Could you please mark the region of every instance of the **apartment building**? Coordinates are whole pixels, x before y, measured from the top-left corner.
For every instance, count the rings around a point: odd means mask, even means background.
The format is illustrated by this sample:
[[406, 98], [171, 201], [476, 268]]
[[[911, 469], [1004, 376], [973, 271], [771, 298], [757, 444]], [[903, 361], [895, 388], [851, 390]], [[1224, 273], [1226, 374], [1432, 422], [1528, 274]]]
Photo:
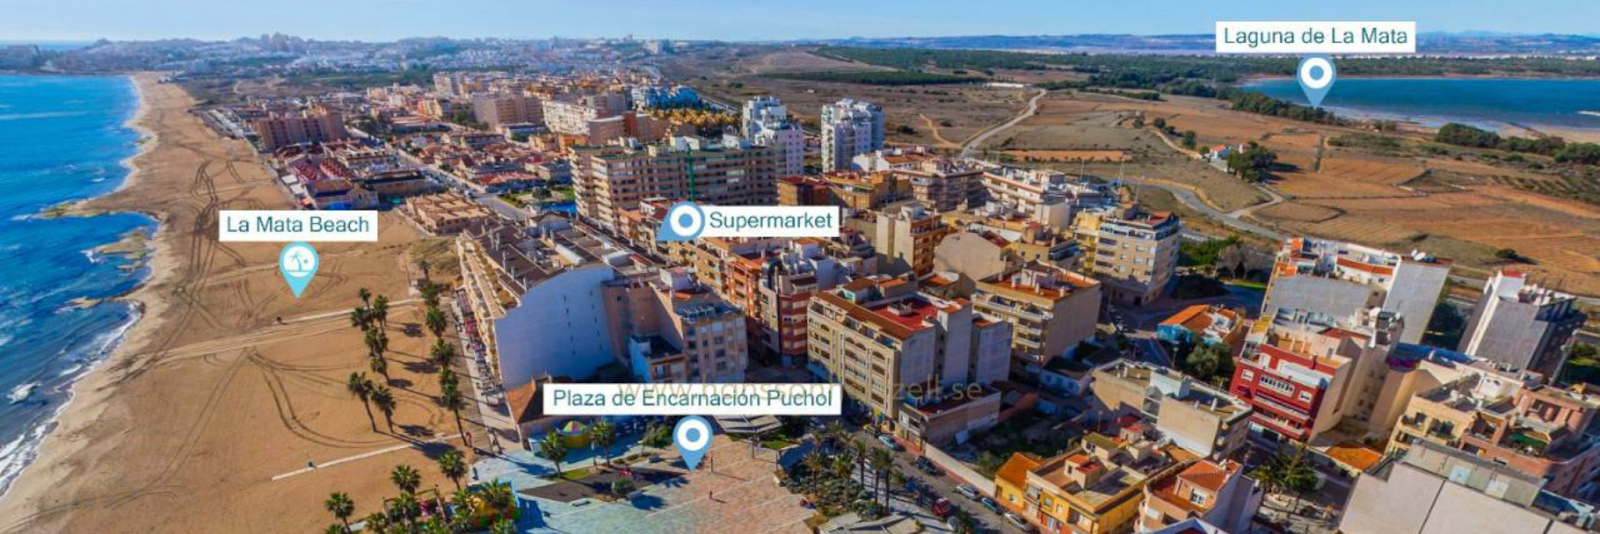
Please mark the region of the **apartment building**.
[[1175, 279], [1182, 226], [1177, 215], [1163, 212], [1148, 212], [1133, 203], [1110, 209], [1079, 213], [1074, 223], [1079, 241], [1085, 253], [1084, 270], [1104, 282], [1104, 291], [1110, 301], [1138, 307], [1156, 301], [1167, 294]]
[[530, 123], [535, 124], [543, 124], [543, 104], [538, 97], [518, 94], [485, 94], [473, 96], [474, 119], [487, 125], [492, 129], [498, 129], [505, 125]]
[[885, 115], [882, 109], [877, 105], [851, 99], [842, 100], [822, 106], [820, 123], [822, 167], [824, 171], [849, 170], [853, 157], [883, 148], [885, 137]]
[[406, 198], [404, 210], [420, 228], [432, 235], [452, 235], [460, 233], [471, 227], [487, 223], [495, 218], [494, 212], [481, 204], [456, 193], [443, 193]]
[[1169, 368], [1147, 363], [1119, 359], [1093, 369], [1093, 394], [1109, 419], [1128, 414], [1137, 414], [1153, 423], [1155, 429], [1171, 440], [1173, 444], [1201, 457], [1226, 458], [1239, 449], [1248, 437], [1252, 409], [1249, 404], [1221, 389], [1209, 385]]
[[1356, 480], [1340, 519], [1339, 531], [1350, 534], [1506, 533], [1574, 534], [1589, 532], [1595, 526], [1594, 507], [1559, 496], [1544, 489], [1545, 481], [1511, 466], [1424, 441], [1402, 455], [1386, 460]]
[[779, 169], [780, 177], [800, 176], [805, 173], [804, 162], [806, 140], [804, 132], [798, 123], [790, 120], [787, 110], [776, 97], [764, 96], [748, 100], [743, 104], [741, 120], [741, 134], [745, 139], [758, 146], [770, 146], [778, 149], [781, 154]]
[[307, 143], [320, 143], [348, 138], [340, 112], [320, 108], [291, 113], [274, 113], [264, 118], [257, 119], [252, 122], [252, 127], [256, 133], [259, 149], [266, 154], [283, 147]]
[[575, 190], [579, 212], [584, 216], [615, 228], [620, 224], [620, 212], [637, 206], [645, 199], [689, 200], [716, 205], [752, 205], [771, 204], [775, 197], [777, 154], [776, 149], [748, 145], [737, 141], [716, 143], [697, 138], [675, 137], [656, 144], [629, 143], [599, 147], [574, 148], [572, 152]]
[[1513, 369], [1525, 369], [1550, 377], [1556, 377], [1564, 361], [1565, 350], [1574, 332], [1584, 324], [1588, 317], [1576, 308], [1576, 297], [1531, 283], [1527, 274], [1511, 270], [1501, 270], [1487, 282], [1462, 336], [1459, 350]]
[[806, 358], [808, 332], [807, 309], [815, 293], [829, 290], [848, 280], [855, 270], [851, 264], [826, 255], [821, 240], [803, 239], [789, 243], [786, 249], [763, 254], [759, 257], [760, 271], [756, 292], [754, 316], [759, 326], [759, 345], [763, 351], [780, 356], [786, 365], [794, 364]]
[[1449, 273], [1451, 262], [1420, 252], [1401, 254], [1344, 242], [1301, 237], [1286, 239], [1277, 255], [1262, 312], [1268, 316], [1278, 309], [1298, 309], [1334, 317], [1348, 317], [1374, 306], [1404, 318], [1405, 328], [1399, 341], [1407, 343], [1420, 343]]
[[996, 473], [996, 502], [1048, 534], [1121, 534], [1134, 532], [1146, 486], [1176, 468], [1174, 459], [1158, 448], [1155, 440], [1136, 431], [1124, 430], [1117, 438], [1092, 432], [1086, 435], [1078, 448], [1050, 459], [1036, 460], [1016, 452]]
[[1564, 388], [1540, 384], [1534, 375], [1487, 370], [1471, 373], [1412, 397], [1392, 436], [1389, 453], [1397, 453], [1424, 443], [1465, 451], [1485, 460], [1508, 466], [1541, 480], [1546, 491], [1589, 501], [1596, 496], [1595, 476], [1600, 475], [1600, 429], [1595, 428], [1596, 412], [1600, 410], [1600, 391], [1584, 385]]
[[986, 193], [981, 180], [985, 167], [971, 160], [948, 158], [928, 158], [903, 166], [896, 167], [884, 172], [904, 178], [909, 185], [912, 198], [933, 211], [943, 213], [981, 206], [985, 203]]
[[626, 353], [617, 355], [626, 359], [635, 378], [642, 383], [734, 383], [743, 381], [748, 363], [748, 340], [744, 315], [736, 308], [719, 298], [709, 287], [696, 283], [687, 269], [680, 267], [634, 277], [617, 279], [607, 283], [603, 291], [614, 345]]
[[461, 291], [467, 296], [465, 307], [471, 310], [490, 365], [507, 390], [523, 386], [541, 375], [564, 376], [579, 380], [593, 376], [599, 368], [618, 361], [613, 348], [602, 290], [604, 284], [616, 278], [617, 252], [603, 242], [579, 231], [559, 217], [546, 217], [530, 229], [500, 218], [462, 233], [455, 240], [462, 276]]
[[1252, 427], [1266, 439], [1308, 442], [1349, 419], [1359, 433], [1387, 433], [1389, 423], [1399, 415], [1394, 393], [1385, 394], [1389, 357], [1396, 347], [1402, 320], [1375, 308], [1353, 320], [1329, 323], [1320, 315], [1294, 310], [1279, 310], [1277, 314], [1260, 318], [1252, 327], [1238, 356], [1229, 392], [1252, 406]]
[[678, 85], [676, 86], [642, 86], [632, 88], [629, 93], [634, 109], [639, 110], [695, 107], [701, 105], [701, 97], [692, 87]]
[[917, 282], [879, 275], [858, 278], [834, 289], [815, 293], [808, 309], [807, 347], [813, 371], [827, 380], [841, 384], [847, 396], [881, 422], [900, 422], [901, 398], [915, 387], [926, 393], [949, 386], [982, 385], [984, 380], [1005, 376], [1009, 361], [1009, 325], [977, 317], [968, 301], [943, 299], [918, 291]]
[[621, 93], [600, 93], [580, 95], [563, 95], [556, 98], [544, 99], [541, 103], [544, 122], [551, 131], [557, 134], [579, 136], [590, 136], [591, 121], [618, 116], [627, 111], [626, 99]]
[[1225, 532], [1246, 533], [1253, 531], [1253, 520], [1265, 496], [1265, 488], [1245, 475], [1243, 464], [1230, 460], [1199, 460], [1160, 475], [1145, 485], [1136, 530], [1142, 533], [1156, 532], [1187, 520], [1197, 519], [1220, 528]]
[[1089, 277], [1045, 264], [1030, 263], [1015, 271], [977, 281], [973, 302], [978, 312], [991, 319], [1009, 323], [1012, 331], [1011, 350], [1013, 369], [1035, 376], [1054, 358], [1068, 356], [1082, 342], [1090, 339], [1095, 335], [1101, 297], [1099, 282]]
[[[947, 158], [925, 146], [898, 146], [883, 148], [854, 156], [849, 164], [851, 169], [864, 172], [885, 172], [893, 170], [903, 170], [913, 168], [926, 161]], [[983, 165], [983, 163], [975, 160], [971, 160], [973, 164]]]
[[912, 203], [886, 213], [879, 213], [876, 219], [873, 245], [877, 251], [885, 256], [886, 271], [895, 274], [909, 272], [919, 276], [931, 273], [934, 265], [935, 247], [954, 230], [944, 224], [937, 214], [916, 203]]
[[852, 211], [877, 210], [893, 202], [911, 198], [910, 187], [902, 177], [883, 172], [867, 173], [856, 171], [834, 171], [818, 175], [783, 177], [777, 185], [778, 201], [780, 205], [805, 205], [818, 206], [833, 205]]

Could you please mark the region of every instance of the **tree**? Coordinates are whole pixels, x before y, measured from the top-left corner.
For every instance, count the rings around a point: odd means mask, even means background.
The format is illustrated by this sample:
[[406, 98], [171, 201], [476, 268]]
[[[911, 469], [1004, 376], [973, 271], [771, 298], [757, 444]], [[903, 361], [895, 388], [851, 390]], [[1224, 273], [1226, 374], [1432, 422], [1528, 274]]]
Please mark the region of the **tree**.
[[364, 308], [370, 308], [372, 293], [365, 287], [358, 288], [358, 297], [362, 300]]
[[458, 490], [462, 488], [460, 481], [465, 475], [467, 470], [467, 466], [462, 455], [458, 452], [454, 451], [449, 451], [440, 456], [438, 461], [441, 472], [452, 481]]
[[546, 433], [539, 443], [540, 455], [555, 464], [555, 474], [558, 478], [562, 476], [561, 464], [566, 460], [569, 451], [565, 443], [562, 439], [558, 432], [552, 431]]
[[992, 477], [998, 469], [1004, 465], [1006, 459], [990, 451], [986, 450], [980, 453], [975, 461], [975, 466], [979, 472], [983, 474], [987, 477]]
[[509, 519], [503, 518], [498, 520], [491, 525], [489, 530], [490, 534], [515, 534], [517, 531], [515, 523]]
[[801, 459], [801, 463], [806, 469], [809, 478], [814, 478], [821, 476], [824, 471], [825, 460], [823, 456], [819, 451], [813, 450], [807, 454]]
[[458, 386], [451, 382], [447, 387], [443, 387], [441, 391], [441, 404], [452, 412], [460, 434], [465, 435], [464, 427], [461, 415], [461, 410], [465, 408], [465, 399]]
[[1229, 346], [1221, 343], [1211, 343], [1202, 341], [1185, 359], [1185, 366], [1190, 374], [1204, 381], [1215, 384], [1231, 378], [1233, 367]]
[[1293, 508], [1298, 508], [1299, 500], [1304, 492], [1315, 489], [1318, 479], [1318, 475], [1308, 454], [1302, 446], [1296, 446], [1294, 450], [1280, 453], [1270, 458], [1267, 463], [1257, 468], [1252, 474], [1256, 479], [1260, 481], [1273, 493], [1293, 493], [1296, 500]]
[[363, 525], [363, 532], [383, 532], [390, 525], [389, 517], [385, 512], [373, 512], [363, 517], [362, 521]]
[[374, 300], [370, 310], [374, 320], [383, 328], [387, 328], [387, 316], [389, 309], [389, 300], [387, 296], [382, 295], [378, 295]]
[[458, 354], [454, 345], [445, 342], [443, 338], [437, 338], [430, 350], [430, 359], [442, 368], [448, 368], [454, 357]]
[[1195, 131], [1191, 130], [1188, 130], [1183, 133], [1182, 141], [1182, 145], [1187, 148], [1191, 149], [1195, 148], [1197, 135]]
[[350, 526], [349, 519], [354, 512], [354, 502], [346, 493], [340, 492], [335, 492], [330, 495], [328, 499], [324, 502], [325, 509], [336, 517], [343, 525], [344, 532], [350, 532]]
[[421, 511], [421, 506], [414, 492], [402, 492], [399, 496], [390, 500], [389, 503], [391, 512], [402, 517], [410, 527], [410, 531], [415, 532], [416, 520]]
[[373, 403], [379, 408], [380, 412], [384, 415], [388, 429], [392, 432], [394, 429], [392, 419], [393, 413], [396, 407], [395, 400], [391, 391], [386, 385], [376, 385], [373, 389], [370, 395]]
[[515, 498], [508, 483], [494, 481], [482, 492], [481, 496], [488, 507], [497, 513], [503, 515], [510, 511], [515, 505]]
[[1269, 172], [1276, 163], [1277, 155], [1270, 150], [1252, 141], [1245, 150], [1231, 152], [1226, 159], [1228, 170], [1247, 182], [1259, 182], [1267, 180], [1270, 176]]
[[378, 356], [368, 356], [369, 367], [373, 372], [377, 373], [385, 378], [386, 382], [389, 381], [389, 376], [387, 373], [387, 362], [385, 358]]
[[389, 346], [389, 340], [385, 331], [376, 328], [366, 330], [364, 341], [370, 355], [374, 357], [383, 358]]
[[425, 317], [425, 325], [433, 334], [436, 338], [442, 338], [445, 331], [448, 325], [447, 320], [443, 312], [436, 306], [431, 306], [426, 310]]
[[624, 478], [618, 479], [612, 481], [610, 489], [611, 495], [618, 498], [624, 497], [634, 490], [634, 485], [631, 480]]
[[867, 448], [865, 444], [858, 440], [852, 440], [851, 445], [854, 460], [858, 463], [858, 470], [860, 473], [860, 482], [864, 484], [867, 470], [867, 463], [868, 459]]
[[425, 282], [422, 286], [420, 292], [426, 307], [429, 308], [437, 308], [439, 305], [439, 299], [440, 289], [437, 285], [430, 282]]
[[419, 268], [422, 273], [425, 287], [431, 282], [431, 265], [429, 261], [424, 258], [417, 263]]
[[890, 505], [887, 498], [888, 494], [888, 476], [889, 470], [893, 465], [893, 457], [887, 450], [881, 449], [873, 449], [869, 461], [875, 477], [874, 481], [876, 486], [882, 486], [885, 497], [884, 505], [886, 508]]
[[395, 466], [390, 474], [390, 481], [404, 494], [414, 494], [420, 485], [421, 481], [420, 475], [415, 468], [404, 464]]
[[591, 441], [600, 447], [608, 465], [611, 460], [610, 448], [615, 442], [617, 437], [615, 428], [613, 424], [606, 420], [602, 420], [590, 426], [588, 430]]
[[323, 531], [324, 534], [348, 534], [351, 532], [348, 526], [337, 524], [329, 524]]
[[1158, 129], [1165, 129], [1167, 125], [1165, 118], [1157, 117], [1152, 122], [1153, 126]]
[[351, 325], [364, 331], [369, 330], [371, 323], [371, 319], [367, 308], [363, 307], [355, 307], [351, 312], [349, 316]]
[[349, 376], [346, 383], [347, 391], [362, 401], [363, 406], [369, 419], [369, 423], [374, 431], [376, 431], [375, 420], [371, 409], [370, 398], [373, 385], [363, 373], [352, 372]]

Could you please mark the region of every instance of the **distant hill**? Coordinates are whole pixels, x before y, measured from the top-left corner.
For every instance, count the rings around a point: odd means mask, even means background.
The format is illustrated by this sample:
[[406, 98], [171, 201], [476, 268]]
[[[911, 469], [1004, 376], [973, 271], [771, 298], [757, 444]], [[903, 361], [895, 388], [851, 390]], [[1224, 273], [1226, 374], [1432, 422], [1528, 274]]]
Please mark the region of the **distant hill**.
[[[974, 49], [1112, 53], [1175, 54], [1208, 54], [1214, 50], [1214, 36], [1209, 34], [1141, 35], [1112, 34], [1006, 36], [1000, 35], [937, 37], [858, 38], [800, 41], [830, 45], [882, 48]], [[1546, 34], [1538, 35], [1521, 35], [1472, 32], [1455, 33], [1423, 32], [1418, 41], [1418, 52], [1422, 54], [1467, 55], [1542, 55], [1587, 56], [1600, 55], [1600, 37], [1594, 36]]]

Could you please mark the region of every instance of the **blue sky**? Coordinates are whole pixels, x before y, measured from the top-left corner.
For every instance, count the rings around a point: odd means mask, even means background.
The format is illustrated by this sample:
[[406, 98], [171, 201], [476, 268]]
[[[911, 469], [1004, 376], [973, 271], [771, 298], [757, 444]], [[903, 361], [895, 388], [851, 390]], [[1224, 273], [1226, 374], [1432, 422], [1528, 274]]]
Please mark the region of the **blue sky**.
[[1012, 35], [1099, 33], [1210, 33], [1216, 20], [1416, 20], [1420, 31], [1486, 31], [1524, 33], [1600, 33], [1600, 0], [1086, 0], [675, 0], [272, 0], [0, 0], [0, 41], [182, 38], [220, 39], [280, 32], [308, 37], [381, 40], [410, 36], [490, 37], [621, 36], [743, 40], [811, 38], [1003, 34]]

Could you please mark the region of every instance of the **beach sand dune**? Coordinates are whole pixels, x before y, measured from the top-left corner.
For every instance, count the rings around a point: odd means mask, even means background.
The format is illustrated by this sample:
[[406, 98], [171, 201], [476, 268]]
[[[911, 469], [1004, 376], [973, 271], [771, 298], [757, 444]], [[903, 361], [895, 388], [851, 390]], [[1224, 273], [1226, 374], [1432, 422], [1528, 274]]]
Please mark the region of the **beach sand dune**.
[[[431, 338], [403, 334], [405, 323], [421, 323], [422, 310], [408, 292], [406, 251], [418, 234], [390, 213], [381, 217], [380, 243], [322, 245], [323, 267], [301, 300], [293, 298], [274, 267], [280, 244], [217, 243], [217, 209], [287, 209], [292, 203], [244, 143], [218, 137], [188, 112], [194, 101], [176, 85], [158, 83], [154, 74], [135, 76], [143, 108], [134, 123], [151, 139], [132, 163], [137, 169], [123, 189], [80, 206], [87, 210], [132, 210], [150, 214], [160, 221], [150, 281], [130, 297], [143, 305], [144, 316], [117, 353], [76, 386], [74, 398], [34, 462], [0, 501], [0, 532], [314, 532], [335, 521], [320, 504], [333, 490], [351, 493], [360, 515], [381, 509], [381, 498], [395, 493], [386, 476], [393, 465], [410, 464], [424, 475], [424, 488], [452, 489], [431, 459], [459, 442], [453, 418], [436, 404], [435, 368], [423, 361]], [[344, 392], [344, 378], [353, 371], [367, 371], [360, 332], [350, 327], [344, 313], [356, 304], [360, 286], [397, 301], [390, 314], [391, 369], [398, 406], [391, 433], [379, 413], [374, 431], [359, 401]], [[281, 478], [307, 466], [392, 448], [397, 450]]]

